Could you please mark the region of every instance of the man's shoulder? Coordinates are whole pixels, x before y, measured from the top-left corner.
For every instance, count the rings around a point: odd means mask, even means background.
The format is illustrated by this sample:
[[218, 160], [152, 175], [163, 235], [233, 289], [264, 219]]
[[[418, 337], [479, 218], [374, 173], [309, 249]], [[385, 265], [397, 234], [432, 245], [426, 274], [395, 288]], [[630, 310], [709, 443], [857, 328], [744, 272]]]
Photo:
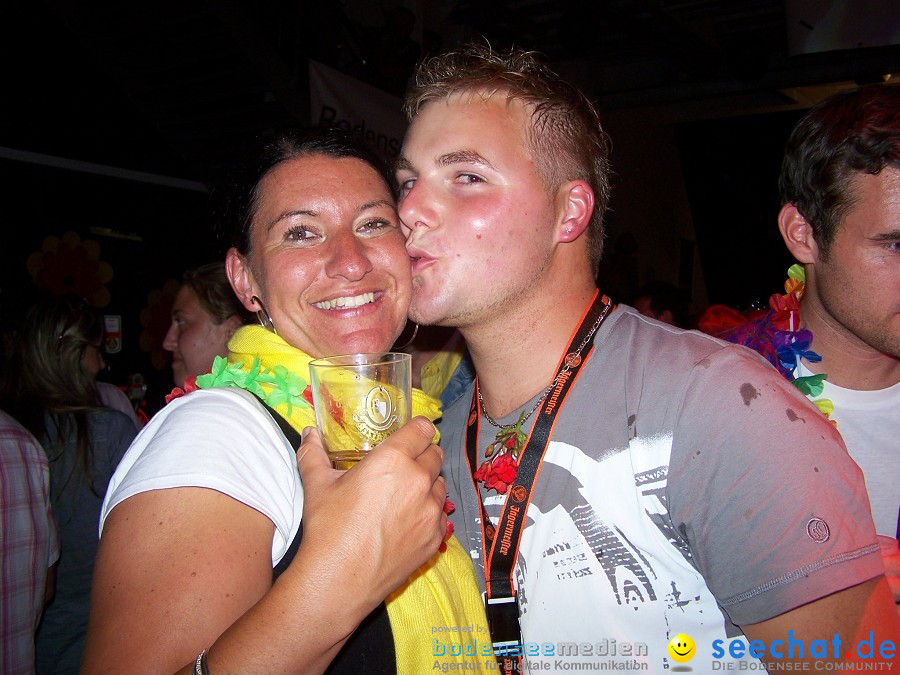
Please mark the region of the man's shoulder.
[[614, 353], [620, 367], [643, 369], [652, 368], [664, 372], [691, 370], [702, 363], [704, 368], [717, 366], [730, 367], [744, 363], [753, 367], [761, 361], [756, 355], [716, 336], [711, 336], [696, 330], [678, 328], [646, 317], [630, 307], [620, 305], [617, 319], [599, 348]]

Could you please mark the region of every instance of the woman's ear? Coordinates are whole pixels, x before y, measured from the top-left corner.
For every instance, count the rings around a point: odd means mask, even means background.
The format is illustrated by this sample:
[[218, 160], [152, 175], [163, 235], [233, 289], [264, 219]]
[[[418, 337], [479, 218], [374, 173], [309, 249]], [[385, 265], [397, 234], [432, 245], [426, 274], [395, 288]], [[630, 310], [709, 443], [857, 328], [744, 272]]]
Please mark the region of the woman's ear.
[[811, 264], [817, 261], [819, 256], [818, 247], [814, 237], [813, 228], [792, 202], [783, 206], [778, 217], [778, 224], [780, 232], [788, 249], [796, 260], [804, 264]]
[[557, 228], [557, 240], [561, 242], [570, 242], [575, 240], [588, 228], [594, 209], [594, 195], [592, 190], [586, 182], [581, 180], [567, 181], [560, 187], [557, 198], [560, 211], [560, 216]]
[[258, 285], [251, 269], [245, 258], [233, 247], [227, 251], [225, 263], [228, 279], [237, 297], [246, 309], [251, 312], [256, 312], [260, 308], [252, 298], [259, 295]]

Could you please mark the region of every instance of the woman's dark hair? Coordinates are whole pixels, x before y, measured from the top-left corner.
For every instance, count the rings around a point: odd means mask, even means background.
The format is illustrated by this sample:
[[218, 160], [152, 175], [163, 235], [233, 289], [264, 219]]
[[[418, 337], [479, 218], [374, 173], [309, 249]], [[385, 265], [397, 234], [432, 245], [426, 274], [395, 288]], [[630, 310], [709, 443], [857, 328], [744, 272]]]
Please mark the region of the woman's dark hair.
[[224, 262], [214, 262], [186, 271], [183, 276], [183, 284], [192, 290], [197, 297], [203, 308], [211, 317], [214, 323], [219, 325], [233, 316], [238, 316], [243, 325], [251, 322], [252, 316], [242, 305], [235, 294], [228, 280]]
[[333, 158], [356, 158], [370, 165], [384, 181], [391, 194], [395, 194], [393, 177], [381, 156], [356, 133], [336, 128], [315, 127], [282, 131], [260, 138], [253, 146], [226, 189], [225, 202], [217, 219], [230, 244], [245, 256], [250, 252], [250, 230], [258, 205], [258, 187], [263, 178], [278, 165], [286, 161], [312, 155], [321, 155]]
[[[39, 301], [28, 310], [18, 333], [11, 360], [9, 378], [5, 385], [3, 406], [42, 443], [51, 463], [51, 483], [55, 495], [71, 478], [76, 466], [80, 465], [89, 486], [93, 489], [92, 456], [87, 417], [89, 412], [99, 407], [95, 376], [83, 367], [82, 358], [87, 348], [98, 348], [104, 336], [103, 319], [97, 311], [78, 298], [55, 297]], [[76, 457], [62, 457], [73, 428], [76, 436]]]
[[840, 223], [855, 201], [855, 173], [878, 175], [885, 166], [900, 168], [900, 86], [870, 85], [854, 91], [834, 95], [810, 109], [797, 124], [788, 140], [779, 181], [782, 204], [792, 203], [812, 227], [815, 239], [822, 253], [826, 257]]

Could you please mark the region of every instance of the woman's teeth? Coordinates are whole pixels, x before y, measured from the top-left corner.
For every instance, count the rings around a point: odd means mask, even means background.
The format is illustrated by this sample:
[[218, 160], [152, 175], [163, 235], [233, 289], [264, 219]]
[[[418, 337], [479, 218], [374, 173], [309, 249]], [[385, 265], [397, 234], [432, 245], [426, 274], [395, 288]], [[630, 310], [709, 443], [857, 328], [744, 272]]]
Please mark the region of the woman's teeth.
[[375, 296], [374, 292], [368, 292], [356, 296], [340, 297], [330, 300], [313, 303], [314, 307], [328, 310], [354, 308], [369, 303], [374, 302]]

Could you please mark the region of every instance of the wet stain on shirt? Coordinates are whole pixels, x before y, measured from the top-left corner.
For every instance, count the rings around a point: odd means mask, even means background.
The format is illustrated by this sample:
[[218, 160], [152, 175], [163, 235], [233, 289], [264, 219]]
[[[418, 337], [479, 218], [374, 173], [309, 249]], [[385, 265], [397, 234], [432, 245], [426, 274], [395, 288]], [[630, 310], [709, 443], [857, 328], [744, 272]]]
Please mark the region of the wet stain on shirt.
[[750, 406], [752, 400], [759, 397], [759, 393], [753, 385], [749, 383], [743, 383], [740, 388], [740, 392], [745, 406]]
[[786, 414], [789, 420], [792, 422], [799, 420], [805, 424], [806, 420], [798, 415], [794, 410], [789, 408], [790, 409], [786, 409]]

